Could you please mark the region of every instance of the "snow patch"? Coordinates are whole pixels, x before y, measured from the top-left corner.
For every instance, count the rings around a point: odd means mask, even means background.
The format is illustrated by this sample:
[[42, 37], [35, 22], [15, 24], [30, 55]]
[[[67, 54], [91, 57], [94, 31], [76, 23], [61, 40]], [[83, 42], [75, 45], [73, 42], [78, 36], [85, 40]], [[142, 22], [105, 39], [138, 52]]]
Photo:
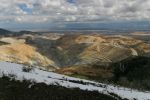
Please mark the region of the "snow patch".
[[6, 76], [15, 75], [15, 79], [20, 81], [24, 80], [24, 79], [33, 81], [37, 83], [44, 83], [48, 85], [58, 85], [63, 86], [69, 88], [79, 88], [83, 90], [95, 91], [99, 91], [101, 93], [105, 94], [110, 95], [110, 93], [113, 93], [123, 98], [126, 98], [130, 100], [136, 99], [139, 100], [150, 100], [150, 92], [148, 91], [143, 92], [135, 90], [132, 90], [128, 88], [121, 87], [110, 85], [99, 83], [82, 79], [74, 78], [59, 74], [58, 74], [51, 72], [44, 71], [37, 68], [33, 68], [31, 71], [27, 72], [23, 71], [24, 65], [12, 63], [6, 62], [0, 62], [0, 76], [1, 78], [4, 74]]

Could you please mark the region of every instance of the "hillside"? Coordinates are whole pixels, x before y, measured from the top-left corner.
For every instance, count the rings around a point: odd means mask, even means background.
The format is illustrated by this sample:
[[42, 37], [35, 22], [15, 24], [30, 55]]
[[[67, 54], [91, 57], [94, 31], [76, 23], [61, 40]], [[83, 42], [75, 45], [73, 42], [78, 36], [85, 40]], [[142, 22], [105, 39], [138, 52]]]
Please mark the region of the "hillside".
[[63, 59], [59, 60], [65, 62], [65, 64], [61, 64], [65, 66], [76, 65], [86, 65], [91, 64], [91, 65], [95, 64], [102, 65], [107, 65], [129, 58], [133, 56], [137, 56], [141, 55], [143, 56], [149, 54], [150, 45], [145, 43], [140, 40], [137, 40], [133, 38], [122, 36], [110, 36], [92, 35], [66, 35], [57, 40], [55, 45], [53, 45], [53, 48], [55, 48], [56, 54], [57, 55]]
[[0, 47], [0, 56], [1, 54], [0, 59], [2, 61], [7, 61], [11, 62], [20, 63], [27, 65], [34, 66], [43, 66], [43, 68], [49, 69], [53, 70], [52, 69], [58, 68], [57, 67], [54, 62], [41, 54], [36, 50], [36, 48], [29, 45], [25, 44], [23, 39], [16, 39], [11, 37], [7, 38], [9, 37], [5, 38], [1, 38], [0, 41], [4, 43], [5, 43], [7, 44], [2, 44]]
[[113, 64], [109, 67], [99, 66], [93, 65], [85, 66], [81, 66], [75, 65], [77, 66], [72, 66], [60, 69], [55, 72], [57, 72], [61, 74], [69, 75], [70, 76], [77, 77], [85, 79], [93, 80], [106, 83], [110, 83], [117, 84], [123, 86], [137, 89], [142, 90], [148, 90], [149, 92], [150, 88], [149, 82], [150, 80], [149, 74], [150, 70], [149, 66], [150, 64], [150, 58], [144, 57], [132, 57], [134, 58], [129, 58]]
[[3, 35], [13, 33], [11, 31], [4, 29], [0, 28], [0, 34]]
[[[117, 100], [109, 96], [101, 94], [96, 91], [91, 92], [89, 91], [84, 91], [77, 88], [71, 89], [59, 86], [53, 85], [47, 85], [43, 83], [34, 83], [34, 86], [32, 82], [25, 80], [22, 81], [22, 82], [10, 79], [11, 78], [6, 77], [2, 77], [1, 79], [0, 77], [0, 93], [1, 91], [0, 98], [2, 100]], [[13, 92], [14, 91], [16, 92]]]
[[[10, 96], [14, 94], [11, 91], [12, 88], [16, 90], [15, 94], [16, 93], [21, 94], [25, 92], [26, 93], [22, 96], [18, 95], [18, 97], [28, 98], [24, 96], [29, 93], [26, 91], [30, 90], [33, 91], [33, 95], [30, 97], [37, 98], [35, 97], [34, 97], [35, 89], [38, 90], [42, 87], [43, 88], [48, 88], [44, 91], [50, 91], [49, 88], [56, 89], [55, 91], [49, 93], [55, 93], [57, 90], [62, 89], [59, 91], [64, 91], [65, 88], [62, 87], [64, 87], [69, 88], [67, 92], [63, 92], [64, 94], [62, 95], [61, 92], [57, 93], [58, 95], [62, 96], [62, 99], [62, 100], [66, 97], [63, 96], [66, 95], [65, 93], [73, 92], [76, 93], [76, 91], [80, 91], [77, 93], [82, 93], [78, 95], [81, 95], [83, 92], [83, 96], [80, 97], [82, 98], [76, 98], [79, 99], [84, 98], [81, 100], [87, 100], [86, 97], [87, 94], [90, 93], [90, 95], [95, 94], [95, 96], [97, 96], [95, 100], [98, 100], [98, 98], [104, 98], [104, 100], [112, 100], [114, 99], [112, 98], [121, 100], [124, 99], [136, 99], [141, 100], [145, 99], [150, 99], [150, 93], [145, 91], [146, 92], [143, 92], [135, 90], [131, 90], [127, 88], [113, 86], [113, 85], [104, 84], [90, 81], [76, 78], [74, 78], [58, 74], [51, 72], [44, 71], [37, 68], [34, 68], [30, 69], [26, 66], [13, 63], [4, 62], [0, 62], [0, 71], [1, 69], [0, 76], [2, 77], [0, 80], [3, 83], [0, 83], [0, 84], [4, 86], [4, 87], [1, 87], [1, 89], [4, 89], [4, 97], [1, 93], [0, 95], [5, 98], [10, 98], [5, 96], [6, 94], [7, 96], [7, 92], [10, 93]], [[24, 90], [20, 92], [22, 93], [17, 93], [20, 91], [19, 88], [23, 89]], [[57, 100], [59, 99], [55, 97], [51, 100]], [[71, 94], [71, 98], [74, 95], [76, 95], [78, 94]], [[42, 90], [38, 92], [36, 93], [40, 93], [44, 90], [42, 89]], [[67, 100], [71, 99], [69, 95]], [[78, 89], [70, 89], [72, 88], [80, 88]], [[52, 98], [53, 96], [49, 97], [49, 96], [46, 98]], [[43, 98], [42, 94], [41, 96], [40, 94], [39, 97], [42, 96], [41, 98]], [[8, 81], [10, 77], [11, 79], [12, 80]], [[90, 98], [94, 98], [92, 95]], [[6, 82], [8, 84], [5, 86]], [[7, 87], [6, 91], [5, 88], [6, 87]], [[44, 94], [46, 95], [48, 93]], [[16, 98], [14, 97], [13, 97], [14, 99]], [[49, 85], [51, 86], [46, 86]], [[76, 97], [73, 99], [74, 100]]]

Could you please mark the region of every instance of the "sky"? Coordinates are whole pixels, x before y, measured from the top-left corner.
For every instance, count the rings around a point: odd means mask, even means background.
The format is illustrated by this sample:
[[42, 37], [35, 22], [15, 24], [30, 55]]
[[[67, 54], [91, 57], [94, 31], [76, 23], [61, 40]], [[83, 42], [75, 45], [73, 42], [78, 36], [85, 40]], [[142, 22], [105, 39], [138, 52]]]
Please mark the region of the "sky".
[[0, 26], [1, 28], [14, 29], [14, 30], [21, 29], [41, 29], [45, 30], [56, 29], [64, 29], [69, 25], [75, 25], [72, 27], [77, 27], [77, 25], [84, 25], [85, 28], [87, 24], [89, 26], [97, 25], [97, 23], [112, 23], [117, 22], [115, 23], [122, 22], [143, 22], [150, 21], [150, 0], [0, 0]]

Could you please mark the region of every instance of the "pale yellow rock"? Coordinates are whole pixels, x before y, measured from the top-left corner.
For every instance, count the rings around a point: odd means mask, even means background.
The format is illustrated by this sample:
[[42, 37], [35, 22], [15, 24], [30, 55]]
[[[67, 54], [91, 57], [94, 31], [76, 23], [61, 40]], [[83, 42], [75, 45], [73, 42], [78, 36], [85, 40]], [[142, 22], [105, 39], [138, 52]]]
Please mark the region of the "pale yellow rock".
[[17, 44], [19, 43], [15, 44], [14, 43], [12, 44], [0, 46], [0, 60], [3, 61], [7, 61], [19, 63], [23, 63], [32, 65], [47, 66], [53, 66], [53, 67], [57, 68], [55, 63], [53, 61], [42, 55], [38, 52], [37, 53], [36, 48], [33, 47], [26, 44]]

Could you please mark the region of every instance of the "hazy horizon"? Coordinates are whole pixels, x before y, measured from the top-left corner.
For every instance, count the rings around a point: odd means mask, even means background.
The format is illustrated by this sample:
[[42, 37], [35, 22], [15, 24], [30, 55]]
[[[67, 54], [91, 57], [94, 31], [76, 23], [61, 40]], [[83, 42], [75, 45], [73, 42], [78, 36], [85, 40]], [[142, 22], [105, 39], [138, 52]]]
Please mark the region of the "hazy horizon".
[[12, 31], [20, 31], [24, 30], [29, 31], [91, 31], [89, 30], [94, 31], [95, 30], [99, 31], [103, 30], [114, 31], [150, 31], [150, 22], [148, 21], [128, 21], [126, 22], [116, 22], [98, 23], [100, 22], [94, 23], [88, 23], [90, 22], [82, 23], [74, 23], [76, 22], [68, 23], [69, 22], [65, 23], [55, 23], [55, 25], [51, 26], [44, 25], [40, 26], [28, 25], [24, 24], [26, 25], [21, 24], [20, 26], [16, 27], [6, 26], [8, 27], [0, 27], [1, 28], [6, 29]]

